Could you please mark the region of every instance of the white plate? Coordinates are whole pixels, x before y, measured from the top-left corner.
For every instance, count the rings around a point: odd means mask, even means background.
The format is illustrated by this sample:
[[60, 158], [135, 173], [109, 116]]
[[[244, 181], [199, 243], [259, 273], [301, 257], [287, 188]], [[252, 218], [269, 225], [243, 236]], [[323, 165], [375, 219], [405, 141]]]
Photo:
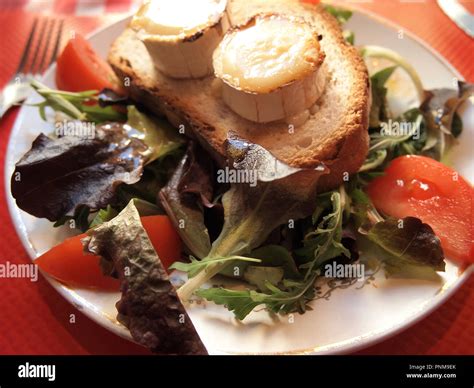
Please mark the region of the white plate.
[[[237, 322], [227, 310], [212, 304], [191, 306], [188, 311], [202, 339], [211, 354], [281, 353], [290, 354], [301, 353], [330, 354], [352, 352], [393, 335], [425, 316], [450, 297], [472, 271], [472, 266], [462, 274], [454, 263], [448, 262], [446, 270], [438, 282], [386, 279], [382, 275], [376, 278], [376, 287], [369, 285], [359, 289], [357, 284], [349, 288], [335, 290], [329, 300], [319, 299], [312, 303], [313, 310], [304, 314], [273, 320], [263, 311], [253, 313], [242, 323]], [[394, 49], [411, 62], [421, 75], [425, 88], [444, 87], [453, 87], [453, 77], [460, 77], [456, 70], [424, 44], [405, 33], [404, 38], [399, 40], [397, 27], [357, 12], [347, 26], [355, 32], [357, 44], [375, 44]], [[81, 290], [72, 290], [50, 279], [51, 283], [63, 296], [96, 322], [122, 337], [130, 338], [128, 331], [116, 321], [115, 303], [119, 298], [119, 294]], [[64, 239], [68, 231], [64, 229], [55, 229], [50, 222], [34, 218], [18, 209], [11, 195], [7, 192], [9, 208], [19, 236], [32, 259]], [[10, 187], [10, 179], [15, 163], [30, 147], [33, 139], [42, 131], [51, 132], [52, 128], [41, 120], [35, 108], [24, 106], [12, 131], [6, 159], [6, 188]], [[461, 142], [451, 160], [455, 168], [470, 181], [474, 182], [474, 165], [471, 159], [471, 148], [474, 132], [472, 121], [461, 136]], [[93, 34], [89, 39], [99, 54], [105, 57], [109, 46], [123, 29], [127, 21], [123, 20]], [[47, 85], [54, 86], [54, 65], [47, 73], [44, 80]], [[34, 102], [38, 97], [34, 97], [28, 102]]]

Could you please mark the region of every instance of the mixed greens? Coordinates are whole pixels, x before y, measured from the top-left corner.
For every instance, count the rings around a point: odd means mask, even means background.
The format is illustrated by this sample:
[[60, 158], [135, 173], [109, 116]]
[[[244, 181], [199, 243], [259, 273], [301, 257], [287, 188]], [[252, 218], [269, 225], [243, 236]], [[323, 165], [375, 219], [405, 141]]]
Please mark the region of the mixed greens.
[[[45, 217], [59, 225], [72, 220], [82, 231], [112, 222], [132, 198], [142, 215], [165, 213], [169, 215], [186, 246], [190, 262], [176, 262], [172, 267], [188, 274], [189, 280], [177, 290], [181, 300], [190, 300], [194, 295], [226, 306], [240, 319], [244, 319], [256, 306], [263, 305], [270, 311], [277, 313], [304, 312], [315, 295], [314, 284], [326, 264], [333, 262], [352, 263], [365, 260], [362, 251], [378, 252], [377, 257], [389, 275], [414, 273], [427, 278], [444, 269], [443, 252], [433, 230], [416, 218], [403, 219], [404, 228], [399, 228], [399, 219], [383, 218], [376, 210], [363, 190], [369, 181], [382, 173], [386, 165], [397, 156], [407, 154], [427, 154], [433, 157], [441, 157], [440, 140], [455, 136], [445, 128], [454, 128], [457, 135], [463, 127], [455, 118], [442, 130], [438, 123], [447, 121], [433, 115], [433, 99], [441, 94], [462, 96], [467, 85], [461, 84], [459, 93], [432, 91], [419, 109], [412, 109], [395, 120], [414, 122], [421, 133], [415, 140], [413, 134], [381, 134], [381, 123], [392, 118], [386, 102], [386, 82], [396, 67], [388, 67], [371, 76], [373, 102], [371, 111], [370, 150], [366, 161], [357, 174], [336, 190], [324, 193], [317, 193], [317, 180], [328, 171], [323, 165], [309, 170], [294, 168], [284, 164], [262, 147], [237, 138], [228, 138], [227, 153], [232, 167], [237, 170], [256, 169], [258, 185], [232, 184], [217, 184], [215, 177], [217, 168], [198, 145], [179, 136], [168, 123], [139, 111], [135, 106], [129, 104], [121, 123], [97, 122], [96, 135], [92, 140], [69, 136], [51, 137], [41, 134], [35, 141], [32, 148], [18, 163], [15, 172], [23, 178], [12, 182], [12, 192], [21, 208], [38, 217]], [[89, 104], [83, 97], [93, 95], [88, 92], [75, 94], [52, 91], [43, 86], [39, 90], [56, 112], [70, 115], [67, 102], [73, 101], [77, 110]], [[223, 275], [248, 284], [248, 290], [237, 290], [220, 287], [202, 287], [216, 275]], [[112, 99], [103, 110], [117, 109]], [[59, 162], [63, 165], [63, 169], [49, 168]], [[449, 110], [445, 110], [442, 117], [454, 114]]]

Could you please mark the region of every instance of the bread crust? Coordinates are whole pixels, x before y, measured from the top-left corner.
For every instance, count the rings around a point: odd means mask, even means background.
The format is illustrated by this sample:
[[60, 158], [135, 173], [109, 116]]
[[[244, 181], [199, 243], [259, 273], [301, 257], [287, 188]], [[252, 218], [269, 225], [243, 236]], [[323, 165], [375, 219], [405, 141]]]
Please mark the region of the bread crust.
[[[126, 30], [113, 44], [109, 53], [108, 61], [120, 79], [130, 80], [129, 92], [131, 97], [156, 113], [164, 115], [176, 126], [184, 125], [186, 135], [197, 140], [219, 164], [225, 164], [225, 154], [224, 145], [229, 131], [265, 147], [283, 161], [295, 167], [313, 168], [322, 161], [329, 167], [330, 173], [320, 179], [319, 187], [321, 191], [331, 190], [341, 184], [348, 175], [357, 172], [367, 156], [369, 142], [368, 129], [370, 102], [370, 84], [366, 66], [356, 48], [346, 43], [337, 20], [318, 6], [287, 0], [275, 0], [269, 4], [281, 10], [281, 4], [288, 4], [288, 11], [283, 12], [302, 17], [315, 25], [324, 26], [325, 35], [330, 34], [327, 48], [337, 50], [344, 55], [342, 67], [346, 66], [348, 71], [341, 76], [350, 77], [350, 82], [344, 79], [351, 89], [346, 91], [346, 101], [333, 102], [327, 97], [328, 102], [323, 102], [322, 114], [317, 114], [299, 129], [295, 129], [297, 136], [288, 133], [286, 124], [272, 125], [251, 123], [239, 117], [227, 108], [216, 93], [212, 92], [212, 79], [185, 81], [168, 80], [157, 74], [144, 57], [138, 62], [132, 64], [130, 53], [146, 57], [146, 51], [130, 30]], [[249, 9], [249, 2], [244, 0], [233, 0], [230, 5], [231, 19], [233, 23], [243, 22], [246, 16], [236, 12], [232, 15], [232, 6], [243, 6], [242, 1], [246, 4], [245, 12], [249, 12], [248, 18], [261, 11], [267, 3], [256, 6], [253, 14]], [[305, 140], [305, 133], [312, 135], [307, 140], [312, 144], [308, 147], [290, 144]], [[323, 119], [330, 128], [325, 132], [316, 130]], [[331, 109], [337, 111], [335, 123], [331, 123], [327, 113], [332, 113]], [[326, 61], [337, 59], [342, 54], [326, 55]], [[207, 95], [198, 96], [201, 90], [207, 90]], [[271, 8], [263, 11], [272, 12]]]

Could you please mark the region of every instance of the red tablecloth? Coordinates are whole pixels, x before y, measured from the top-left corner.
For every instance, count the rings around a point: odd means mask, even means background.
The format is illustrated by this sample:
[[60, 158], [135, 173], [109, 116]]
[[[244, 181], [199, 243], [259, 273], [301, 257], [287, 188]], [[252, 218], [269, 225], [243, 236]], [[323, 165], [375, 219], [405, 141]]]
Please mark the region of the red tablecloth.
[[[149, 354], [146, 350], [119, 338], [92, 322], [67, 302], [42, 278], [36, 284], [24, 279], [12, 280], [0, 279], [0, 354]], [[68, 12], [66, 28], [86, 33], [122, 16], [116, 12], [122, 12], [136, 5], [136, 0], [2, 0], [0, 4], [0, 35], [2, 39], [0, 51], [0, 86], [7, 82], [14, 72], [31, 25], [34, 11], [46, 9], [55, 14]], [[391, 339], [362, 351], [358, 354], [474, 354], [474, 278], [470, 278], [448, 302], [424, 320]], [[474, 43], [444, 15], [433, 0], [406, 2], [388, 0], [373, 2], [350, 2], [352, 6], [363, 8], [387, 18], [419, 36], [445, 57], [469, 82], [474, 82], [474, 70], [473, 61]], [[0, 262], [28, 263], [29, 259], [15, 232], [7, 210], [5, 198], [4, 171], [2, 167], [0, 179]], [[6, 115], [0, 124], [0, 166], [4, 164], [5, 153], [11, 127], [17, 113], [13, 111]], [[474, 12], [474, 3], [463, 1], [464, 5]], [[76, 314], [76, 323], [69, 323], [70, 314]], [[88, 13], [102, 16], [79, 16]]]

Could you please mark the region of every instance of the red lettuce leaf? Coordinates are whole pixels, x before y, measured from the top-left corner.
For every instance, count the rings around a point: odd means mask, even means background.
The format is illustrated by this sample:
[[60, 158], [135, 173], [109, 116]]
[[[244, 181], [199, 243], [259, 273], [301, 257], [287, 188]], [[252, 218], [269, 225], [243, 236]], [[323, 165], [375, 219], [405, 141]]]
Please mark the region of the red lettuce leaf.
[[121, 183], [132, 184], [140, 180], [149, 150], [142, 140], [129, 136], [121, 124], [105, 124], [95, 127], [94, 136], [88, 137], [66, 136], [54, 139], [42, 134], [35, 139], [31, 148], [20, 160], [17, 164], [11, 180], [11, 188], [12, 194], [21, 209], [36, 217], [56, 221], [73, 212], [80, 206], [86, 206], [93, 211], [103, 208], [114, 202], [117, 189]]
[[115, 218], [88, 231], [88, 236], [82, 240], [85, 252], [101, 256], [103, 262], [105, 261], [118, 276], [121, 281], [121, 287], [122, 297], [116, 306], [118, 311], [118, 320], [128, 328], [135, 341], [159, 354], [182, 354], [197, 355], [208, 354], [189, 317], [180, 301], [165, 269], [151, 243], [146, 232], [141, 223], [138, 212], [132, 200], [125, 209]]

